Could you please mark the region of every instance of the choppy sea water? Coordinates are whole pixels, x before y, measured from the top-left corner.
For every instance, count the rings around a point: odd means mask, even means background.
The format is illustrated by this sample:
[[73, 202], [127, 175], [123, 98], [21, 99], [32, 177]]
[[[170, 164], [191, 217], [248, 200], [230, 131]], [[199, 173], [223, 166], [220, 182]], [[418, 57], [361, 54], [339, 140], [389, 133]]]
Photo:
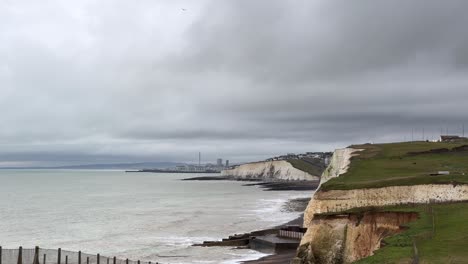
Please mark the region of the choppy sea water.
[[166, 263], [236, 263], [240, 260], [256, 259], [264, 255], [255, 251], [244, 249], [233, 249], [225, 247], [192, 247], [192, 243], [198, 243], [208, 240], [217, 240], [235, 233], [241, 233], [277, 225], [293, 219], [300, 214], [281, 210], [287, 199], [312, 196], [310, 191], [298, 192], [264, 191], [254, 186], [248, 187], [242, 186], [246, 182], [218, 181], [181, 181], [179, 179], [201, 175], [137, 173], [127, 173], [120, 171], [54, 170], [0, 170], [0, 245], [5, 248], [30, 247], [37, 245], [43, 248], [58, 248], [95, 254]]

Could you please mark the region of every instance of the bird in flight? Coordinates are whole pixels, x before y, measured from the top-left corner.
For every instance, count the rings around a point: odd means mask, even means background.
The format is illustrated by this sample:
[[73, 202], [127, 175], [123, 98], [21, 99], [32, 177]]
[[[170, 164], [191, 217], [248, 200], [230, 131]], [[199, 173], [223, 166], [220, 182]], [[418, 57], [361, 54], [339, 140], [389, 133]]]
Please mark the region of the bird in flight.
[[186, 11], [186, 9], [185, 8], [181, 8], [182, 11]]

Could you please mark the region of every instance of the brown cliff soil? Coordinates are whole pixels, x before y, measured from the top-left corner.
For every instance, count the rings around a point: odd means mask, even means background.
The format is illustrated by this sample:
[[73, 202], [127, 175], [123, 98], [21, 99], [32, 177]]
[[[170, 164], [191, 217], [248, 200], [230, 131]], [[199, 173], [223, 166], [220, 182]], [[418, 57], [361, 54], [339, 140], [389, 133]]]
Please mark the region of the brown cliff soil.
[[418, 214], [410, 212], [365, 212], [361, 213], [330, 215], [316, 215], [312, 221], [312, 225], [309, 228], [312, 233], [312, 241], [299, 247], [298, 258], [295, 263], [305, 263], [309, 264], [316, 263], [324, 264], [333, 263], [351, 263], [355, 261], [372, 255], [374, 251], [380, 248], [385, 237], [392, 236], [405, 230], [405, 224], [418, 218]]
[[382, 246], [382, 242], [384, 238], [402, 232], [405, 228], [402, 226], [412, 221], [415, 221], [419, 216], [415, 213], [388, 212], [384, 213], [366, 213], [363, 215], [351, 215], [349, 218], [349, 222], [347, 230], [347, 238], [345, 248], [345, 262], [352, 262], [372, 255], [374, 251], [378, 249]]

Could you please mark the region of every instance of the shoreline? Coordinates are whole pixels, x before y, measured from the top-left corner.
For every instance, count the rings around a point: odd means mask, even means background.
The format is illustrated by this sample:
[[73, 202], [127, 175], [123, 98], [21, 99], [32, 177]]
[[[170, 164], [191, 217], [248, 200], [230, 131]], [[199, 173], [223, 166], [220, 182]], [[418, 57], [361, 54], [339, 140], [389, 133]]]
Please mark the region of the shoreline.
[[[284, 250], [286, 251], [276, 252], [270, 255], [262, 257], [256, 260], [240, 261], [239, 264], [282, 264], [289, 263], [296, 255], [297, 250]], [[294, 198], [296, 199], [291, 199], [283, 206], [286, 207], [294, 208], [295, 212], [300, 210], [304, 212], [308, 203], [312, 198]], [[296, 225], [303, 226], [304, 217], [304, 213], [302, 213], [300, 216], [292, 220], [275, 227], [279, 228], [290, 225]], [[302, 203], [302, 206], [298, 204], [295, 203]]]
[[259, 259], [255, 260], [241, 261], [240, 264], [285, 264], [290, 263], [290, 262], [296, 255], [296, 250], [293, 251], [283, 252], [259, 258]]
[[271, 253], [266, 253], [249, 247], [249, 238], [269, 234], [276, 234], [280, 228], [297, 225], [302, 227], [304, 219], [304, 211], [312, 197], [304, 197], [302, 198], [291, 198], [283, 204], [280, 210], [282, 211], [297, 212], [301, 212], [300, 216], [281, 224], [268, 228], [256, 230], [247, 233], [230, 235], [228, 238], [225, 238], [220, 241], [205, 241], [200, 244], [194, 244], [191, 246], [212, 247], [230, 247], [233, 249], [244, 249], [248, 248], [256, 251], [260, 253], [270, 254], [259, 258], [260, 259], [248, 260], [237, 260], [236, 263], [243, 264], [243, 263], [250, 264], [280, 264], [287, 263], [295, 257], [296, 253], [296, 249], [281, 250], [280, 252], [275, 251]]
[[267, 191], [315, 191], [318, 187], [320, 181], [266, 181], [260, 178], [244, 179], [237, 178], [229, 176], [198, 176], [200, 177], [185, 178], [180, 180], [185, 181], [232, 181], [251, 182], [243, 184], [243, 186], [256, 186]]
[[[243, 261], [237, 262], [240, 264], [285, 264], [290, 263], [290, 262], [296, 255], [297, 250], [296, 249], [294, 250], [284, 250], [280, 252], [275, 252], [269, 255], [259, 258], [259, 259]], [[280, 225], [276, 226], [276, 228], [279, 228], [290, 225], [296, 225], [303, 226], [303, 224], [304, 214], [300, 214], [302, 215], [290, 221]], [[292, 199], [290, 200], [294, 200], [296, 199]]]

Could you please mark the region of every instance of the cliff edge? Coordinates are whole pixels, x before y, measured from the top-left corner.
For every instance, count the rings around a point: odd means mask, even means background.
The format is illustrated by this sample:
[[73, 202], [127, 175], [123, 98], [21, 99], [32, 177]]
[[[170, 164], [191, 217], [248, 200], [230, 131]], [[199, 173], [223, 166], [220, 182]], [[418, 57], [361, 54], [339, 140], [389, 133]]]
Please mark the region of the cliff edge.
[[[313, 196], [305, 212], [303, 225], [308, 229], [302, 240], [293, 264], [308, 263], [379, 263], [384, 260], [388, 263], [411, 263], [415, 258], [430, 259], [429, 263], [456, 263], [457, 259], [465, 259], [466, 253], [453, 249], [467, 244], [465, 238], [455, 234], [451, 238], [455, 246], [446, 250], [450, 252], [451, 260], [442, 254], [433, 256], [435, 251], [429, 248], [439, 245], [438, 236], [442, 237], [452, 232], [447, 223], [438, 223], [435, 219], [444, 219], [453, 225], [451, 217], [460, 213], [459, 208], [468, 208], [468, 148], [456, 144], [417, 142], [373, 145], [362, 145], [336, 150], [328, 167], [322, 175], [320, 186]], [[468, 214], [456, 217], [458, 230], [468, 230]], [[446, 240], [439, 248], [448, 245]], [[391, 239], [398, 237], [397, 242]], [[443, 174], [436, 173], [443, 170]], [[434, 230], [441, 230], [437, 234]]]

